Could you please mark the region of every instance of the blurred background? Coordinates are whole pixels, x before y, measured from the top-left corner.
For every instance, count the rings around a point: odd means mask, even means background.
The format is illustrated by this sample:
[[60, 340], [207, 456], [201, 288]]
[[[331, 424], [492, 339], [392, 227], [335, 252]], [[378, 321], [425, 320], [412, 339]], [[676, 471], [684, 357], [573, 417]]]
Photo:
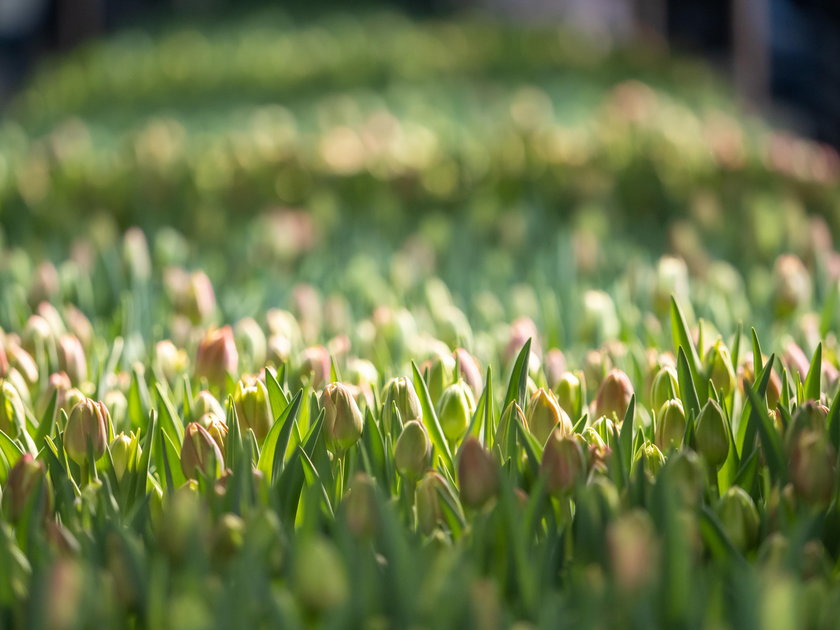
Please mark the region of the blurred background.
[[[466, 10], [485, 12], [513, 21], [556, 20], [606, 42], [644, 41], [662, 48], [693, 53], [708, 60], [733, 81], [742, 102], [772, 116], [779, 124], [821, 141], [840, 146], [840, 25], [840, 2], [829, 0], [394, 0], [381, 4], [402, 9], [418, 16], [441, 16]], [[0, 0], [0, 103], [6, 103], [44, 56], [63, 54], [90, 39], [121, 28], [143, 26], [174, 19], [205, 18], [276, 3], [242, 0]], [[284, 10], [304, 14], [343, 7], [343, 2], [280, 2]], [[368, 3], [353, 2], [355, 8]]]

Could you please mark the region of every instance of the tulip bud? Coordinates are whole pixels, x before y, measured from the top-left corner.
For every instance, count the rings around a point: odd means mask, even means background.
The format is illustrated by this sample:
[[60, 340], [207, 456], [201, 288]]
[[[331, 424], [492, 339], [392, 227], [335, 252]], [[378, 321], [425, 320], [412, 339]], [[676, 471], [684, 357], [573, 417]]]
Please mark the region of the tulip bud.
[[470, 388], [462, 381], [458, 381], [444, 390], [437, 408], [438, 417], [444, 434], [450, 443], [454, 443], [462, 437], [468, 428], [475, 410], [475, 403]]
[[199, 344], [196, 357], [195, 370], [196, 378], [206, 378], [209, 383], [222, 387], [225, 383], [227, 375], [232, 375], [236, 373], [238, 366], [238, 354], [235, 344], [232, 330], [229, 325], [219, 329], [208, 330]]
[[11, 522], [16, 523], [22, 518], [29, 502], [35, 500], [41, 492], [41, 504], [37, 506], [39, 514], [45, 517], [50, 512], [52, 495], [46, 472], [46, 468], [43, 461], [37, 460], [29, 453], [24, 453], [9, 471], [2, 497], [3, 510], [8, 516]]
[[202, 271], [195, 271], [189, 274], [186, 270], [179, 268], [169, 268], [164, 271], [164, 283], [165, 287], [176, 313], [187, 317], [195, 324], [205, 321], [211, 317], [216, 307], [216, 300], [212, 284], [208, 276]]
[[508, 440], [511, 423], [519, 422], [523, 427], [527, 427], [528, 423], [524, 413], [515, 401], [511, 401], [502, 413], [497, 429], [495, 437], [495, 444], [497, 444], [503, 453], [509, 453], [509, 448]]
[[721, 498], [717, 511], [723, 528], [736, 548], [743, 552], [749, 550], [756, 542], [758, 537], [760, 521], [758, 512], [754, 502], [748, 493], [738, 486], [731, 486]]
[[302, 381], [310, 384], [314, 389], [318, 389], [330, 380], [331, 370], [331, 359], [328, 350], [323, 346], [313, 346], [304, 349], [301, 354], [299, 373], [299, 377]]
[[235, 556], [242, 547], [245, 541], [245, 532], [246, 528], [245, 523], [241, 517], [232, 513], [226, 513], [221, 515], [219, 521], [213, 529], [211, 543], [213, 556], [218, 560], [225, 561]]
[[662, 453], [656, 445], [650, 442], [645, 442], [635, 455], [634, 463], [641, 461], [645, 472], [651, 479], [655, 478], [659, 471], [665, 465], [665, 459]]
[[52, 328], [47, 320], [41, 316], [33, 314], [28, 319], [23, 329], [22, 338], [24, 349], [33, 354], [38, 347], [49, 347], [54, 341], [54, 333]]
[[676, 399], [665, 401], [656, 417], [655, 440], [656, 445], [661, 449], [666, 451], [672, 447], [678, 448], [682, 442], [686, 430], [687, 422], [684, 410], [681, 401]]
[[196, 420], [205, 414], [210, 413], [214, 414], [220, 418], [225, 418], [226, 416], [224, 409], [217, 399], [207, 390], [201, 390], [193, 400], [190, 412], [192, 420]]
[[810, 274], [802, 261], [794, 255], [790, 254], [780, 255], [776, 260], [773, 271], [774, 281], [774, 299], [776, 314], [781, 317], [786, 317], [801, 307], [805, 306], [810, 302], [812, 290]]
[[460, 376], [469, 386], [473, 393], [476, 397], [480, 396], [483, 388], [483, 380], [481, 370], [478, 362], [476, 358], [463, 348], [456, 348], [453, 354], [458, 364]]
[[541, 465], [541, 473], [546, 481], [546, 489], [551, 493], [557, 496], [561, 496], [571, 491], [586, 472], [586, 463], [580, 443], [576, 438], [565, 434], [561, 431], [553, 431], [545, 443]]
[[730, 446], [729, 427], [724, 414], [721, 408], [715, 400], [709, 399], [701, 410], [696, 422], [695, 437], [697, 449], [711, 467], [717, 469], [724, 463], [728, 455]]
[[827, 427], [827, 420], [829, 409], [820, 403], [815, 401], [806, 401], [797, 407], [792, 416], [785, 437], [785, 441], [789, 448], [796, 443], [797, 438], [801, 433], [808, 432], [815, 432], [821, 435], [825, 435]]
[[611, 445], [617, 433], [616, 424], [609, 418], [602, 416], [594, 421], [591, 426], [604, 441], [607, 445]]
[[0, 430], [12, 437], [16, 436], [17, 432], [17, 426], [24, 420], [24, 406], [20, 396], [17, 390], [7, 379], [0, 383]]
[[49, 261], [44, 261], [38, 265], [34, 272], [28, 292], [28, 302], [33, 307], [38, 304], [45, 301], [49, 301], [59, 293], [60, 289], [60, 284], [58, 272], [54, 264]]
[[658, 371], [654, 377], [651, 388], [650, 400], [652, 408], [660, 408], [668, 401], [679, 397], [679, 387], [677, 374], [675, 369], [671, 366], [663, 366]]
[[562, 409], [571, 417], [577, 418], [580, 414], [583, 400], [582, 385], [581, 380], [574, 372], [565, 372], [559, 379], [554, 389], [556, 395], [557, 401]]
[[350, 532], [358, 538], [369, 538], [375, 535], [377, 531], [376, 485], [372, 478], [363, 472], [359, 472], [355, 476], [350, 485], [348, 492], [342, 501], [347, 525]]
[[417, 484], [415, 496], [418, 523], [420, 531], [425, 534], [431, 534], [443, 517], [441, 502], [438, 492], [445, 488], [445, 481], [441, 475], [433, 471], [428, 471], [422, 479]]
[[[124, 433], [121, 433], [114, 438], [110, 445], [111, 458], [113, 462], [114, 470], [117, 480], [121, 481], [124, 475], [125, 471], [130, 469], [133, 465], [132, 458], [132, 439]], [[139, 451], [139, 444], [136, 449]]]
[[351, 592], [345, 566], [332, 542], [322, 537], [307, 536], [299, 545], [296, 556], [293, 585], [298, 599], [305, 609], [314, 612], [333, 610], [346, 602]]
[[460, 493], [463, 504], [472, 508], [479, 508], [495, 495], [498, 489], [498, 466], [491, 455], [474, 436], [470, 436], [464, 442], [459, 453], [458, 470], [458, 476], [460, 487]]
[[567, 373], [567, 369], [566, 358], [562, 351], [556, 348], [552, 348], [546, 354], [543, 363], [543, 367], [549, 388], [556, 390], [562, 376]]
[[185, 370], [188, 364], [188, 357], [185, 350], [177, 348], [171, 340], [166, 339], [158, 342], [155, 347], [155, 361], [163, 376], [170, 382], [174, 380], [176, 376]]
[[386, 432], [395, 431], [398, 427], [398, 421], [393, 416], [392, 410], [395, 404], [399, 415], [399, 420], [404, 424], [412, 420], [422, 420], [422, 408], [417, 394], [411, 381], [403, 376], [389, 380], [382, 395], [384, 400], [382, 414], [383, 424]]
[[73, 383], [79, 384], [86, 380], [87, 376], [87, 367], [85, 353], [80, 341], [75, 336], [69, 335], [62, 335], [58, 340], [57, 347], [57, 351], [60, 369], [67, 373]]
[[11, 369], [17, 370], [25, 380], [29, 386], [35, 385], [38, 381], [38, 368], [34, 359], [28, 352], [18, 345], [14, 344], [6, 349], [10, 369], [9, 374], [11, 374]]
[[559, 405], [552, 392], [541, 388], [530, 398], [527, 410], [527, 426], [540, 444], [545, 444], [556, 427], [562, 435], [571, 435], [573, 426], [568, 415]]
[[244, 349], [245, 356], [249, 359], [252, 367], [259, 369], [265, 365], [267, 354], [267, 340], [265, 334], [259, 324], [253, 318], [247, 317], [240, 320], [235, 326], [235, 335], [238, 346]]
[[455, 382], [455, 374], [456, 360], [451, 356], [447, 354], [434, 358], [429, 365], [428, 388], [429, 394], [433, 404], [437, 405], [439, 402], [444, 390]]
[[427, 468], [431, 451], [431, 443], [425, 428], [419, 420], [413, 420], [406, 423], [399, 437], [396, 442], [394, 458], [396, 467], [399, 473], [411, 479], [418, 479]]
[[196, 479], [199, 473], [214, 479], [219, 476], [224, 464], [224, 459], [218, 445], [205, 428], [196, 422], [192, 422], [187, 425], [181, 451], [181, 467], [185, 476], [191, 479]]
[[790, 477], [798, 496], [809, 504], [826, 507], [834, 495], [837, 481], [837, 458], [836, 451], [824, 432], [813, 430], [803, 430], [797, 434], [793, 441], [789, 463]]
[[89, 450], [93, 455], [94, 461], [99, 459], [105, 453], [109, 428], [111, 421], [110, 414], [104, 403], [87, 398], [78, 404], [71, 410], [63, 436], [65, 450], [68, 456], [79, 465], [86, 463], [93, 465], [88, 460]]
[[351, 392], [347, 386], [341, 383], [330, 383], [324, 390], [321, 396], [321, 404], [325, 409], [324, 429], [328, 447], [335, 452], [343, 452], [355, 444], [361, 436], [363, 429], [363, 418], [360, 410]]
[[692, 450], [682, 450], [675, 453], [670, 457], [662, 474], [667, 476], [667, 479], [673, 487], [677, 495], [685, 506], [690, 507], [698, 505], [702, 498], [706, 483], [706, 474], [701, 458]]
[[273, 419], [267, 389], [263, 382], [255, 378], [243, 378], [238, 382], [233, 398], [240, 429], [244, 433], [250, 428], [254, 433], [259, 443], [263, 441], [273, 423]]
[[728, 396], [734, 388], [735, 384], [735, 376], [734, 371], [728, 350], [721, 340], [717, 340], [714, 344], [708, 351], [705, 358], [705, 366], [706, 372], [712, 383], [716, 391], [722, 391], [724, 396]]
[[2, 342], [0, 339], [0, 380], [6, 377], [9, 371], [10, 367], [7, 355], [5, 349], [2, 344]]
[[611, 417], [618, 422], [622, 422], [634, 392], [633, 386], [629, 378], [622, 370], [612, 369], [603, 380], [596, 396], [594, 408], [594, 415]]
[[614, 338], [618, 335], [620, 327], [615, 305], [610, 295], [603, 291], [589, 290], [583, 294], [583, 312], [581, 320], [581, 337], [591, 342], [598, 343]]
[[41, 392], [38, 402], [38, 412], [42, 415], [46, 410], [54, 394], [56, 395], [56, 412], [60, 409], [65, 409], [69, 412], [72, 407], [65, 407], [66, 398], [68, 391], [72, 388], [72, 384], [68, 376], [63, 372], [58, 372], [50, 375], [47, 383], [47, 387]]
[[656, 532], [647, 513], [640, 510], [636, 510], [620, 517], [608, 526], [606, 536], [608, 550], [614, 578], [621, 590], [632, 592], [641, 589], [652, 581], [658, 564], [658, 549]]
[[197, 422], [204, 427], [216, 443], [222, 453], [225, 453], [226, 445], [226, 440], [228, 433], [228, 428], [224, 420], [219, 416], [213, 413], [207, 413], [198, 418]]
[[610, 448], [593, 427], [585, 427], [580, 437], [583, 439], [590, 471], [606, 472], [608, 460], [612, 452]]

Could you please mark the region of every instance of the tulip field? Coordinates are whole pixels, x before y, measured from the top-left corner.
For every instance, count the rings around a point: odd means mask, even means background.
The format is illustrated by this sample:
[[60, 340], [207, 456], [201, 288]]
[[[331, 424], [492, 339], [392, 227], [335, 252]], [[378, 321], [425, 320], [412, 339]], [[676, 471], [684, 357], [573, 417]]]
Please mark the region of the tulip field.
[[840, 617], [840, 258], [833, 239], [840, 227], [840, 159], [835, 150], [778, 129], [737, 103], [723, 79], [698, 62], [640, 46], [611, 48], [548, 24], [504, 24], [482, 17], [421, 20], [381, 11], [304, 20], [266, 11], [220, 22], [122, 31], [45, 64], [7, 106], [0, 126], [0, 628], [170, 628], [476, 628], [482, 630], [558, 628], [836, 628]]

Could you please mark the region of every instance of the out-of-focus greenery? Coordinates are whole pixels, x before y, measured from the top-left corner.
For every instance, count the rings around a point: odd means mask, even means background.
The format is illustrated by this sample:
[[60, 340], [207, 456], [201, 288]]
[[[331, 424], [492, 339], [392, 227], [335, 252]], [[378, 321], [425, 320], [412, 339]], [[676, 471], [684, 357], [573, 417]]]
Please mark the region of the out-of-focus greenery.
[[609, 51], [549, 26], [516, 27], [478, 20], [420, 23], [393, 15], [329, 18], [301, 25], [271, 13], [202, 31], [181, 28], [156, 36], [125, 33], [42, 72], [19, 98], [0, 127], [0, 198], [4, 236], [0, 264], [0, 627], [328, 627], [401, 628], [712, 627], [833, 628], [838, 615], [840, 401], [836, 328], [840, 262], [831, 237], [837, 221], [837, 156], [829, 149], [773, 131], [739, 113], [709, 72], [686, 61], [666, 62], [645, 50]]

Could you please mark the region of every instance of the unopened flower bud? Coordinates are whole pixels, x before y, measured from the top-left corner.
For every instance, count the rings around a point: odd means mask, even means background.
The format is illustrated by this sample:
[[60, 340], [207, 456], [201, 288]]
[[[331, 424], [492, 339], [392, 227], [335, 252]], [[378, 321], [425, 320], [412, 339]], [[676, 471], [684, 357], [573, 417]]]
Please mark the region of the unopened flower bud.
[[17, 432], [17, 426], [24, 420], [24, 405], [16, 387], [15, 388], [9, 380], [0, 381], [0, 430], [12, 437], [16, 436]]
[[439, 473], [429, 470], [417, 484], [415, 496], [418, 523], [420, 531], [427, 535], [432, 533], [443, 517], [443, 511], [440, 503], [441, 499], [438, 493], [445, 488], [445, 481]]
[[328, 447], [335, 452], [343, 452], [355, 444], [361, 436], [364, 427], [362, 414], [351, 392], [347, 386], [341, 383], [331, 383], [325, 387], [321, 397], [321, 404], [325, 409], [324, 429]]
[[52, 300], [59, 292], [60, 288], [60, 284], [58, 272], [54, 264], [48, 261], [44, 261], [38, 265], [34, 272], [27, 296], [29, 304], [33, 307], [42, 302]]
[[267, 354], [267, 340], [264, 332], [258, 323], [253, 318], [247, 317], [240, 320], [235, 326], [235, 337], [238, 345], [244, 352], [244, 356], [248, 358], [252, 367], [257, 369], [261, 368], [265, 365]]
[[168, 381], [172, 382], [178, 374], [182, 373], [187, 367], [189, 359], [185, 350], [177, 348], [171, 340], [166, 339], [158, 342], [155, 346], [155, 361], [162, 374]]
[[431, 449], [431, 443], [427, 431], [420, 421], [412, 420], [405, 424], [401, 433], [396, 442], [394, 458], [396, 467], [399, 473], [411, 479], [418, 479], [428, 466]]
[[109, 412], [104, 403], [87, 398], [73, 407], [68, 418], [64, 434], [64, 448], [68, 456], [79, 465], [86, 463], [93, 465], [88, 460], [89, 451], [93, 455], [94, 461], [99, 459], [105, 452], [108, 435], [108, 428], [111, 421]]
[[227, 560], [235, 556], [242, 547], [245, 541], [246, 525], [241, 517], [232, 513], [224, 513], [220, 518], [213, 530], [211, 537], [212, 554], [217, 559], [223, 561]]
[[569, 416], [577, 418], [580, 414], [583, 400], [582, 385], [580, 377], [572, 372], [564, 372], [560, 377], [554, 388], [559, 405]]
[[206, 378], [208, 382], [219, 387], [224, 386], [227, 376], [235, 374], [238, 367], [238, 354], [235, 344], [232, 330], [229, 325], [218, 329], [208, 330], [198, 346], [196, 357], [195, 369], [196, 377], [201, 378]]
[[392, 416], [394, 404], [399, 414], [399, 421], [406, 423], [412, 420], [422, 420], [422, 408], [417, 394], [411, 381], [404, 377], [392, 378], [386, 385], [383, 394], [383, 409], [382, 413], [383, 423], [386, 431], [398, 430], [398, 420]]
[[530, 399], [527, 409], [527, 426], [540, 444], [545, 444], [556, 427], [562, 435], [571, 435], [573, 426], [568, 414], [562, 409], [551, 391], [540, 388]]
[[437, 412], [441, 427], [445, 436], [450, 443], [454, 443], [462, 437], [468, 428], [475, 410], [475, 403], [470, 388], [462, 381], [458, 381], [445, 389], [438, 404]]
[[662, 474], [666, 475], [677, 496], [684, 505], [691, 507], [695, 506], [700, 502], [706, 486], [706, 473], [701, 459], [697, 453], [691, 450], [682, 450], [676, 452], [670, 457]]
[[349, 489], [342, 502], [344, 510], [347, 526], [351, 533], [358, 538], [370, 538], [376, 534], [377, 526], [376, 485], [372, 478], [364, 472], [358, 472], [352, 480]]
[[185, 476], [191, 479], [196, 479], [199, 473], [214, 479], [219, 476], [224, 464], [223, 455], [215, 441], [203, 426], [196, 422], [191, 422], [186, 426], [181, 452], [181, 467]]
[[649, 478], [654, 479], [665, 463], [665, 459], [662, 453], [654, 443], [649, 442], [645, 442], [638, 451], [635, 458], [634, 463], [641, 461], [645, 472]]
[[724, 530], [736, 548], [743, 552], [749, 550], [756, 542], [758, 537], [760, 521], [758, 512], [753, 500], [747, 492], [738, 486], [731, 486], [721, 498], [717, 511]]
[[548, 386], [556, 391], [556, 387], [560, 381], [561, 377], [567, 373], [567, 365], [565, 356], [562, 351], [556, 348], [552, 348], [546, 354], [543, 361], [543, 367]]
[[697, 418], [695, 433], [695, 438], [697, 449], [711, 467], [718, 469], [725, 461], [729, 452], [730, 440], [728, 423], [722, 410], [716, 401], [709, 399], [701, 410]]
[[812, 290], [810, 274], [802, 261], [794, 255], [790, 254], [780, 255], [776, 261], [773, 269], [774, 287], [773, 292], [776, 314], [781, 317], [786, 317], [801, 307], [805, 306], [810, 302]]
[[614, 578], [621, 590], [631, 592], [639, 590], [651, 582], [657, 569], [659, 551], [655, 529], [647, 513], [641, 510], [635, 510], [620, 517], [608, 526], [606, 538]]
[[461, 379], [463, 379], [471, 389], [475, 397], [480, 396], [483, 386], [483, 379], [480, 367], [476, 358], [463, 348], [456, 348], [453, 354], [457, 362]]
[[790, 478], [799, 497], [809, 504], [824, 507], [828, 505], [834, 495], [837, 482], [837, 455], [834, 447], [824, 432], [812, 430], [804, 430], [797, 434], [792, 445], [789, 463]]
[[459, 452], [458, 469], [458, 477], [460, 488], [460, 493], [463, 504], [472, 508], [479, 508], [495, 495], [498, 489], [498, 466], [491, 455], [475, 437], [470, 436], [464, 442]]
[[665, 402], [660, 409], [656, 418], [655, 439], [656, 445], [661, 449], [666, 451], [672, 447], [678, 448], [681, 444], [684, 436], [687, 424], [686, 416], [681, 401], [677, 399], [673, 399]]
[[43, 461], [37, 460], [29, 453], [25, 453], [18, 460], [9, 472], [3, 492], [2, 499], [3, 511], [7, 514], [10, 521], [15, 523], [22, 518], [30, 501], [34, 501], [40, 496], [40, 514], [46, 516], [50, 510], [52, 495], [46, 473], [46, 468]]
[[345, 566], [332, 542], [320, 536], [307, 536], [299, 545], [296, 556], [293, 585], [298, 599], [305, 609], [313, 612], [333, 610], [345, 603], [351, 593]]
[[50, 375], [46, 388], [42, 391], [38, 401], [38, 406], [39, 414], [44, 414], [54, 394], [56, 395], [56, 412], [60, 409], [65, 409], [69, 412], [72, 407], [66, 409], [65, 404], [67, 393], [72, 387], [72, 383], [66, 373], [62, 372], [58, 372]]
[[223, 418], [213, 413], [207, 413], [198, 418], [197, 422], [204, 427], [216, 443], [222, 453], [225, 453], [226, 445], [226, 441], [228, 433], [228, 427]]
[[[132, 439], [124, 433], [121, 433], [114, 438], [109, 447], [116, 477], [118, 481], [121, 481], [126, 471], [131, 469], [132, 464], [131, 460], [132, 454]], [[139, 445], [137, 449], [139, 452]]]
[[553, 431], [546, 442], [541, 463], [541, 472], [545, 479], [547, 491], [557, 496], [561, 496], [571, 491], [577, 483], [586, 474], [586, 464], [584, 456], [579, 440], [560, 431]]
[[797, 407], [792, 416], [785, 437], [785, 442], [789, 449], [794, 445], [800, 434], [806, 432], [814, 432], [825, 437], [827, 426], [827, 420], [829, 409], [820, 403], [815, 401], [806, 401]]
[[207, 413], [212, 413], [221, 418], [225, 418], [225, 413], [224, 409], [217, 399], [208, 390], [202, 390], [195, 396], [190, 410], [192, 419], [196, 420]]
[[137, 280], [144, 281], [149, 278], [151, 271], [151, 259], [147, 240], [143, 231], [137, 227], [132, 227], [127, 230], [123, 237], [123, 259], [131, 277]]
[[261, 380], [254, 378], [243, 378], [237, 384], [233, 399], [240, 428], [243, 434], [249, 429], [253, 431], [259, 443], [263, 441], [273, 423], [273, 418], [266, 386]]
[[633, 386], [627, 374], [618, 369], [612, 369], [603, 380], [596, 396], [594, 408], [594, 415], [611, 417], [618, 422], [622, 422], [634, 392]]
[[299, 372], [299, 377], [302, 381], [310, 384], [314, 389], [318, 389], [330, 380], [331, 370], [331, 359], [328, 350], [323, 346], [313, 346], [304, 349], [301, 354]]
[[735, 375], [728, 349], [722, 341], [718, 340], [713, 345], [706, 354], [705, 361], [705, 366], [706, 372], [712, 383], [716, 391], [722, 391], [724, 396], [728, 396], [734, 388], [735, 384]]
[[19, 372], [29, 386], [35, 385], [38, 381], [39, 374], [37, 364], [31, 355], [20, 346], [13, 344], [6, 349], [8, 359], [10, 368]]
[[676, 370], [671, 366], [662, 366], [654, 376], [651, 388], [650, 400], [652, 408], [656, 409], [662, 407], [667, 401], [678, 398], [680, 392]]
[[428, 391], [433, 404], [437, 405], [439, 402], [444, 390], [455, 382], [455, 367], [456, 361], [451, 355], [447, 354], [435, 357], [429, 364], [428, 383]]
[[175, 311], [179, 314], [187, 317], [195, 324], [205, 321], [211, 317], [216, 307], [216, 300], [212, 284], [208, 276], [202, 271], [195, 271], [189, 274], [186, 270], [179, 268], [170, 268], [164, 271], [164, 284]]

